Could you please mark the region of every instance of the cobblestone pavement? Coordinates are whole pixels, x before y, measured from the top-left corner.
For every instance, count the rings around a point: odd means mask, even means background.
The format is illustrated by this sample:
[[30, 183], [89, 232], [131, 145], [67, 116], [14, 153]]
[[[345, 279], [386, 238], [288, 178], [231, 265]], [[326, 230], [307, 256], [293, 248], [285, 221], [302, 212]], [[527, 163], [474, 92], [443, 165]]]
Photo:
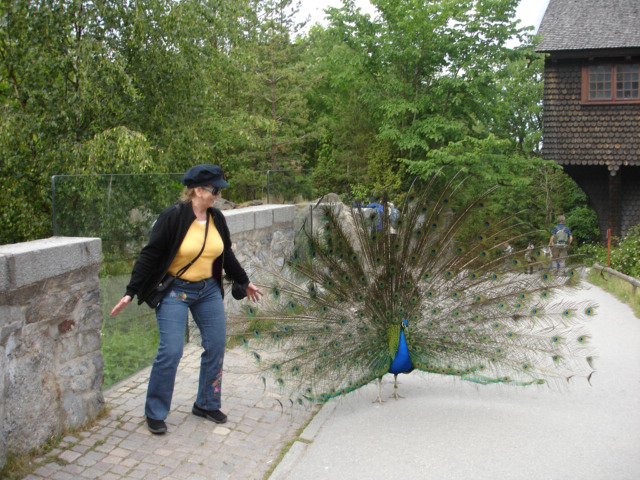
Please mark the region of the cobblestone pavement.
[[108, 416], [101, 420], [93, 427], [74, 436], [65, 437], [58, 448], [36, 461], [43, 464], [24, 479], [94, 479], [106, 480], [128, 478], [149, 480], [160, 479], [216, 480], [221, 479], [262, 479], [277, 461], [284, 446], [293, 439], [314, 414], [311, 410], [295, 409], [282, 409], [273, 394], [265, 393], [259, 379], [247, 372], [251, 366], [251, 359], [238, 348], [226, 352], [222, 410], [229, 416], [226, 424], [219, 425], [190, 414], [197, 389], [201, 346], [187, 343], [178, 372], [171, 411], [167, 419], [168, 433], [164, 435], [153, 435], [147, 430], [143, 412], [150, 367], [105, 391], [105, 400], [110, 409]]

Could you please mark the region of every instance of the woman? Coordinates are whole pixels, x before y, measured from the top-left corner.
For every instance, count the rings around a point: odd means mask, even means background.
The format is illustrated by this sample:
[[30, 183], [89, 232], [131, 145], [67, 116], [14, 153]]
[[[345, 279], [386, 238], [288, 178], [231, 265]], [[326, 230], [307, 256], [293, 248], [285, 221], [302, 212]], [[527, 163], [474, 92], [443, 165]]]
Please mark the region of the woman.
[[246, 291], [246, 295], [255, 302], [263, 293], [251, 283], [232, 251], [230, 235], [224, 216], [212, 206], [223, 188], [228, 186], [220, 167], [206, 164], [193, 167], [183, 177], [182, 182], [186, 186], [182, 201], [162, 211], [152, 229], [148, 244], [143, 248], [133, 270], [125, 295], [113, 309], [110, 316], [116, 316], [137, 295], [139, 304], [148, 299], [158, 284], [168, 273], [177, 277], [156, 308], [160, 337], [159, 349], [151, 370], [145, 408], [147, 427], [153, 434], [161, 434], [167, 431], [165, 420], [170, 409], [177, 368], [183, 352], [184, 333], [189, 308], [200, 330], [204, 349], [201, 360], [200, 375], [197, 397], [192, 409], [193, 414], [218, 423], [226, 423], [227, 416], [220, 411], [222, 370], [226, 336], [225, 315], [223, 305], [222, 270]]

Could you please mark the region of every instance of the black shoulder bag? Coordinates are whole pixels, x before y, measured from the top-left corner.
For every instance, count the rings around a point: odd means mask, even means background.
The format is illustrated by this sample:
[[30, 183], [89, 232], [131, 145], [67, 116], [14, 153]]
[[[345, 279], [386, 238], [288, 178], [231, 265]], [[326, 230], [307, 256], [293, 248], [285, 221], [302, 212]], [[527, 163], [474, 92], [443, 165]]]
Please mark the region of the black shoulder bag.
[[166, 294], [169, 289], [173, 284], [176, 278], [178, 278], [186, 272], [201, 255], [205, 248], [208, 231], [209, 221], [209, 215], [207, 211], [207, 218], [205, 228], [205, 233], [203, 245], [200, 251], [194, 259], [188, 264], [177, 272], [175, 276], [167, 273], [145, 300], [145, 301], [151, 308], [156, 309]]

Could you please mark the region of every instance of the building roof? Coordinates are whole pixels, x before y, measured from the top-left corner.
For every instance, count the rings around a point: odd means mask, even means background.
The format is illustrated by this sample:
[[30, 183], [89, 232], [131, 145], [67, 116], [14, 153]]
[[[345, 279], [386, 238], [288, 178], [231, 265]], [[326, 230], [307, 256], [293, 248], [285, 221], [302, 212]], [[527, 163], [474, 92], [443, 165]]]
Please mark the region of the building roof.
[[640, 0], [550, 0], [538, 31], [543, 38], [536, 50], [542, 52], [550, 52], [568, 50], [586, 50], [619, 48], [640, 47]]

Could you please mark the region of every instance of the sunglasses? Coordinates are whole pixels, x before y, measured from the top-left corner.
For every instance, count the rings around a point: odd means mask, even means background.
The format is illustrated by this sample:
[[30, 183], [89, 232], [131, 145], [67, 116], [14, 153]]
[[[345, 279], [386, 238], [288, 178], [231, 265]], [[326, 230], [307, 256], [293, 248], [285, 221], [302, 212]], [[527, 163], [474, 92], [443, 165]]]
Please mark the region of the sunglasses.
[[220, 188], [211, 186], [202, 186], [201, 188], [209, 192], [213, 195], [217, 195], [221, 190]]

